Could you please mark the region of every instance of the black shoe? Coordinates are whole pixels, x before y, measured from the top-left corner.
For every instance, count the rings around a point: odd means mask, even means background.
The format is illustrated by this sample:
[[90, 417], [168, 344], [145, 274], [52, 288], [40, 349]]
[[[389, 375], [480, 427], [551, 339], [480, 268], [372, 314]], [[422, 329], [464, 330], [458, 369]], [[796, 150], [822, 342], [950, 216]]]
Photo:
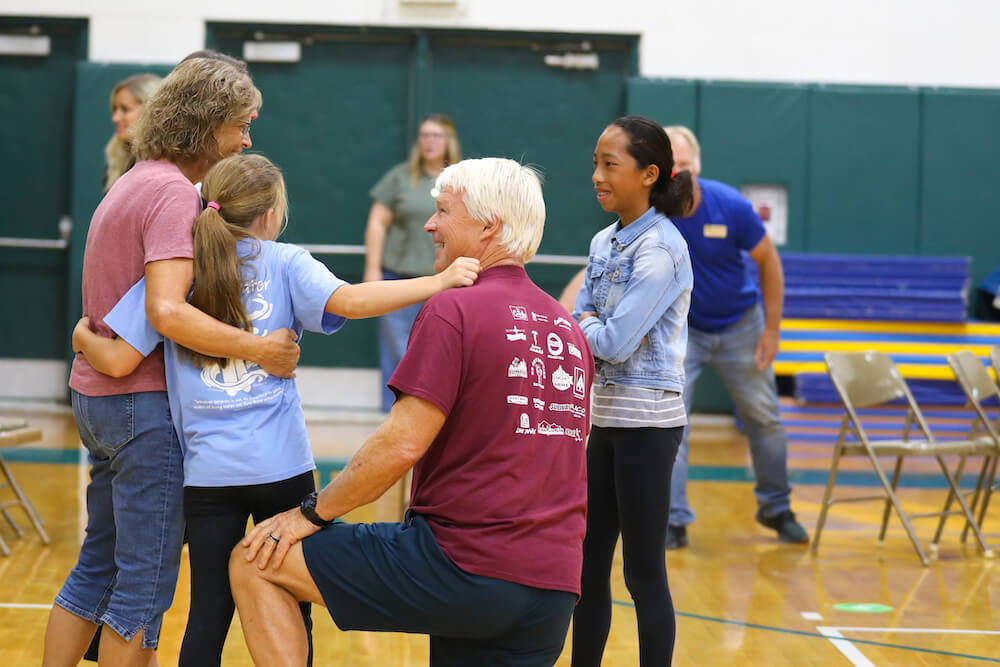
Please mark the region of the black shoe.
[[685, 547], [689, 544], [685, 526], [680, 526], [668, 525], [665, 541], [665, 550], [673, 550]]
[[770, 517], [764, 516], [759, 509], [756, 515], [756, 519], [760, 524], [777, 532], [780, 541], [784, 542], [801, 544], [808, 543], [809, 537], [805, 530], [797, 521], [794, 513], [790, 510], [786, 510], [776, 516]]

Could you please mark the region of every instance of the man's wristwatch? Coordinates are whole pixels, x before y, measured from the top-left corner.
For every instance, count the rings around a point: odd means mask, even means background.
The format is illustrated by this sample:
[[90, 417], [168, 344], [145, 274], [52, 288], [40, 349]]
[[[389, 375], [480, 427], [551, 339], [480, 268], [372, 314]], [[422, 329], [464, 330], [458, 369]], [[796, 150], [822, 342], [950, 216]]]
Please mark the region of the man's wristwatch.
[[302, 514], [313, 524], [320, 527], [325, 527], [334, 523], [334, 519], [327, 520], [322, 518], [316, 511], [317, 497], [317, 493], [314, 491], [307, 495], [302, 501], [299, 508]]

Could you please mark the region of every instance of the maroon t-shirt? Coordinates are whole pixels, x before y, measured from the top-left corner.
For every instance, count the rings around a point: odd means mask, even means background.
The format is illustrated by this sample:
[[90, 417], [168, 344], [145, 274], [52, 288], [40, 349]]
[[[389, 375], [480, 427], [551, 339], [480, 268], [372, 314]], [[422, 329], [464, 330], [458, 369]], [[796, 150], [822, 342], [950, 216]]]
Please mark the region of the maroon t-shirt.
[[407, 352], [389, 382], [396, 391], [427, 399], [448, 417], [432, 445], [414, 468], [410, 509], [426, 518], [443, 551], [463, 571], [540, 588], [580, 593], [582, 545], [586, 527], [586, 476], [585, 445], [589, 430], [589, 396], [594, 363], [583, 333], [561, 305], [533, 284], [521, 266], [497, 266], [481, 273], [474, 287], [448, 290], [431, 298], [421, 310], [412, 329]]
[[[95, 211], [89, 228], [85, 250], [82, 282], [83, 314], [90, 318], [92, 328], [100, 335], [114, 337], [103, 319], [127, 291], [143, 276], [146, 263], [161, 260], [193, 257], [192, 226], [201, 209], [199, 193], [176, 165], [162, 161], [141, 161], [116, 181]], [[75, 356], [69, 383], [71, 388], [87, 396], [103, 396], [137, 392], [166, 390], [162, 346], [158, 346], [130, 375], [117, 379], [102, 374], [93, 369], [81, 353]]]

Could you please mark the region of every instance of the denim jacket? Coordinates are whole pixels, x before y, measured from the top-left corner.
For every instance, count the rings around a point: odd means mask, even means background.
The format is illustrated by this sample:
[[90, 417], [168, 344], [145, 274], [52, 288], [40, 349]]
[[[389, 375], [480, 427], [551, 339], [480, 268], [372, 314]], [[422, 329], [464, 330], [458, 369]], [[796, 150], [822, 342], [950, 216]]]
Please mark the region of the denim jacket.
[[598, 316], [585, 319], [580, 324], [596, 361], [595, 385], [613, 384], [651, 388], [682, 392], [684, 387], [684, 361], [687, 343], [687, 318], [693, 281], [693, 275], [686, 242], [668, 218], [651, 208], [624, 229], [618, 221], [596, 234], [591, 243], [585, 279], [575, 302], [574, 318], [587, 311], [596, 312]]

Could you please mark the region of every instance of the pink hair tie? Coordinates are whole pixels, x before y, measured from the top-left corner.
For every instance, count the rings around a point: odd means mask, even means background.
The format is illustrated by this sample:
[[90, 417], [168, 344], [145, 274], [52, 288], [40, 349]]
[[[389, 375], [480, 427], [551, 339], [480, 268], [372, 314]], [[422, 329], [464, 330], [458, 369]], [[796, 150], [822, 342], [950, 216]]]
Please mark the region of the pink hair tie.
[[217, 212], [221, 210], [219, 204], [213, 201], [209, 201], [208, 203], [207, 201], [206, 207], [210, 207], [215, 209]]

